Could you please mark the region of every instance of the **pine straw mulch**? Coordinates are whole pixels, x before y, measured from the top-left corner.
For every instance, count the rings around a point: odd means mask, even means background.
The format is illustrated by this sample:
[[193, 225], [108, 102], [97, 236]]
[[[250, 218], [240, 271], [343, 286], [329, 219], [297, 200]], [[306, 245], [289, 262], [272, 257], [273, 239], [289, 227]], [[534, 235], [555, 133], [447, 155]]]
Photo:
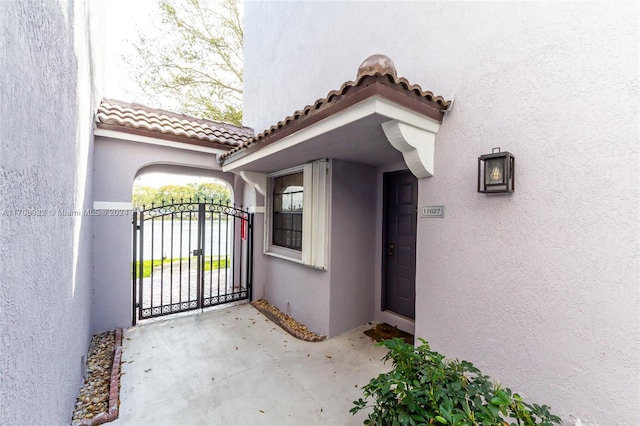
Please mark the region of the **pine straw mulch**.
[[298, 339], [309, 342], [317, 342], [325, 340], [326, 336], [318, 335], [312, 332], [304, 325], [300, 323], [288, 315], [282, 312], [264, 299], [259, 299], [259, 300], [251, 302], [251, 305], [268, 318], [290, 334]]

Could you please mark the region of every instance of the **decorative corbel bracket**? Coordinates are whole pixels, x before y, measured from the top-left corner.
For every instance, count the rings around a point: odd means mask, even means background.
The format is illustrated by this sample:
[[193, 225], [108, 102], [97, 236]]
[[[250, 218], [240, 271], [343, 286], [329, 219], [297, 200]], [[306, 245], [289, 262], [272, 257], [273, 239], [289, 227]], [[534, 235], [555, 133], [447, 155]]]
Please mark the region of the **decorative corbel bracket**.
[[253, 172], [245, 171], [240, 171], [239, 174], [244, 181], [251, 185], [255, 188], [257, 192], [264, 196], [266, 193], [266, 189], [267, 181], [266, 174], [262, 173]]
[[397, 120], [391, 120], [381, 124], [386, 137], [392, 146], [403, 154], [405, 162], [412, 173], [418, 178], [424, 178], [433, 176], [434, 170], [435, 139], [436, 133], [428, 130], [421, 129]]

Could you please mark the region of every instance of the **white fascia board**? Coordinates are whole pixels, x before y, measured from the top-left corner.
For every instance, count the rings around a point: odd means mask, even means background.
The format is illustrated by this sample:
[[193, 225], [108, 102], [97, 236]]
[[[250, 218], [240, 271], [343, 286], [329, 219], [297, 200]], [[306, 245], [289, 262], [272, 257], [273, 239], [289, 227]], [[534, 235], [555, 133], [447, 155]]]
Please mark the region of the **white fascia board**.
[[225, 150], [195, 145], [191, 145], [187, 143], [178, 142], [138, 135], [112, 130], [98, 128], [94, 130], [94, 135], [104, 137], [123, 140], [162, 146], [192, 151], [214, 154], [222, 154], [226, 152]]
[[428, 131], [435, 134], [439, 131], [440, 123], [435, 120], [392, 102], [386, 99], [382, 98], [377, 101], [377, 108], [376, 112], [380, 115], [408, 124], [416, 128]]
[[324, 119], [248, 155], [244, 148], [228, 158], [235, 160], [222, 166], [223, 172], [233, 171], [240, 167], [294, 146], [326, 133], [374, 114], [385, 116], [391, 119], [401, 121], [421, 129], [436, 133], [441, 124], [434, 120], [379, 96], [373, 96], [348, 108], [341, 112]]

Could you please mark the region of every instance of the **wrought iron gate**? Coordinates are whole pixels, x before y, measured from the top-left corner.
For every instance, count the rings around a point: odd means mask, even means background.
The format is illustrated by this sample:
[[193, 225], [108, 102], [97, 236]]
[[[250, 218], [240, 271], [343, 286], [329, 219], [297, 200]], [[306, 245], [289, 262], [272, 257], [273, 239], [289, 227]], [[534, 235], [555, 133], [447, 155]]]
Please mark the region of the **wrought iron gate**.
[[250, 299], [253, 279], [253, 214], [240, 208], [216, 203], [194, 201], [146, 206], [133, 213], [133, 324], [140, 320], [186, 311], [201, 309], [239, 300]]

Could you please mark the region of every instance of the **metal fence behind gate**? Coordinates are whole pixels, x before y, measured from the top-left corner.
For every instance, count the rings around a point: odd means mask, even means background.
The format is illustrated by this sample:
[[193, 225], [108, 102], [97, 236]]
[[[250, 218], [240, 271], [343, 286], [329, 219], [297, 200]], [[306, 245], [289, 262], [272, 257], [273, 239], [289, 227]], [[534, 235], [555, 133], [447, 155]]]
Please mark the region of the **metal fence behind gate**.
[[146, 207], [133, 213], [133, 324], [140, 320], [186, 311], [205, 308], [239, 300], [250, 299], [253, 276], [253, 215], [241, 208], [215, 203], [192, 201]]

